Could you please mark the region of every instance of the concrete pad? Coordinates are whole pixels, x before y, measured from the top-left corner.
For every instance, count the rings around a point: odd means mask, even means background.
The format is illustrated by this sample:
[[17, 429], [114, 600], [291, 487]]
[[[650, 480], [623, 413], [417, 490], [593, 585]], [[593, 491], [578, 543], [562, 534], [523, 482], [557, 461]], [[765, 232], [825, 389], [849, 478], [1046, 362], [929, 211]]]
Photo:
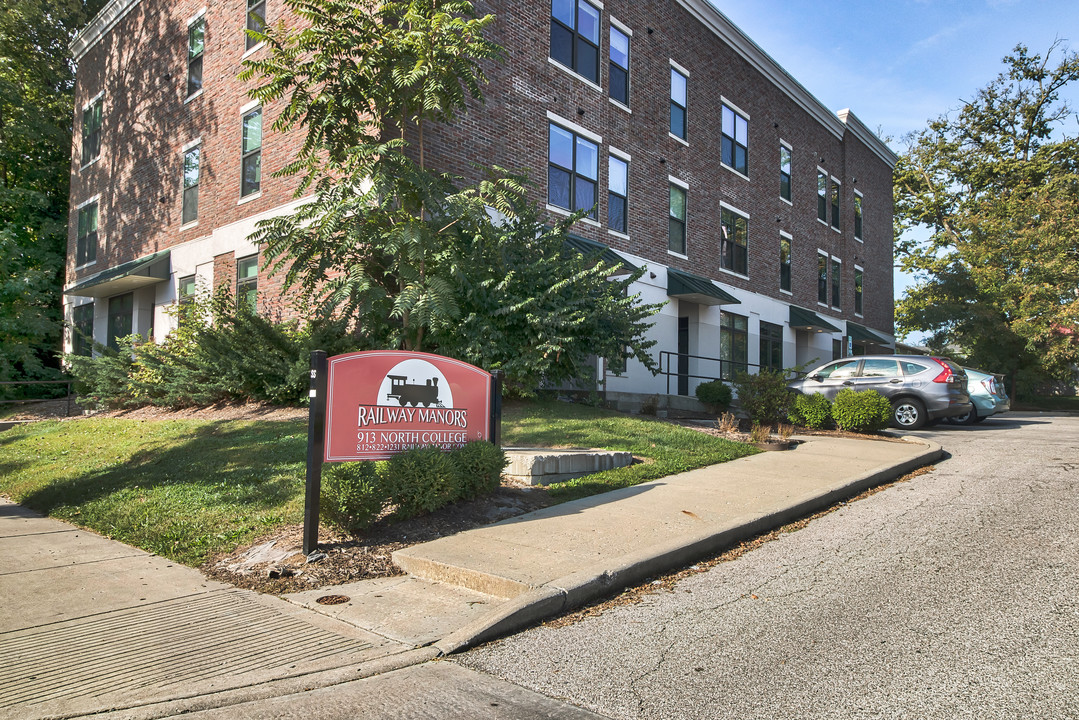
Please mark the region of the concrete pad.
[[130, 557], [147, 556], [145, 552], [105, 538], [88, 531], [73, 529], [65, 533], [54, 532], [36, 533], [30, 538], [0, 538], [0, 576], [69, 565], [85, 564]]
[[510, 477], [530, 485], [547, 484], [563, 481], [606, 470], [630, 465], [633, 461], [632, 454], [627, 451], [610, 451], [598, 449], [578, 448], [538, 448], [510, 447], [504, 449], [509, 462], [504, 474]]
[[[414, 647], [429, 645], [458, 629], [479, 619], [501, 603], [503, 599], [464, 588], [424, 581], [414, 577], [400, 577], [375, 579], [284, 595], [283, 599], [308, 609]], [[351, 598], [347, 602], [330, 605], [318, 604], [317, 599], [329, 595], [339, 595]]]
[[3, 498], [0, 498], [0, 538], [13, 537], [19, 537], [25, 535], [58, 532], [69, 532], [78, 529], [66, 523], [45, 517]]

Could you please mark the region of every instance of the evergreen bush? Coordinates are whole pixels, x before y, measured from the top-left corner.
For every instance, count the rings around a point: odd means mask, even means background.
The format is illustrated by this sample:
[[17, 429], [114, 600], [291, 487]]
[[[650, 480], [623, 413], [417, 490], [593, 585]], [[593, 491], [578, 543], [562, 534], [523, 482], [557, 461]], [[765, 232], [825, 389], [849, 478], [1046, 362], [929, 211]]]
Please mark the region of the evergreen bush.
[[731, 403], [733, 396], [730, 386], [718, 379], [707, 382], [698, 385], [695, 392], [697, 399], [703, 403], [715, 409], [726, 409]]
[[390, 502], [396, 506], [395, 515], [400, 518], [407, 518], [433, 511], [453, 501], [457, 495], [458, 476], [454, 462], [436, 446], [414, 447], [398, 453], [386, 462], [384, 479]]
[[891, 403], [875, 390], [856, 391], [846, 387], [838, 393], [832, 407], [832, 416], [837, 426], [842, 430], [866, 433], [878, 432], [889, 425], [891, 418]]
[[772, 427], [786, 419], [793, 403], [794, 393], [787, 386], [784, 372], [762, 368], [756, 375], [740, 372], [735, 374], [733, 384], [743, 411], [752, 423]]
[[369, 527], [381, 514], [388, 501], [384, 480], [380, 478], [374, 461], [348, 463], [336, 463], [324, 466], [321, 485], [320, 514], [333, 524], [351, 533], [356, 533]]
[[504, 452], [493, 444], [486, 441], [473, 441], [450, 453], [450, 457], [456, 469], [456, 499], [474, 499], [490, 493], [500, 486], [502, 472], [509, 462]]
[[832, 402], [822, 394], [814, 393], [812, 394], [796, 394], [788, 419], [793, 423], [814, 429], [824, 429], [832, 424]]
[[116, 409], [138, 405], [132, 391], [130, 377], [134, 369], [133, 348], [141, 336], [134, 335], [117, 339], [118, 350], [93, 342], [94, 357], [75, 355], [67, 356], [66, 361], [72, 375], [75, 379], [74, 389], [79, 404], [93, 408]]

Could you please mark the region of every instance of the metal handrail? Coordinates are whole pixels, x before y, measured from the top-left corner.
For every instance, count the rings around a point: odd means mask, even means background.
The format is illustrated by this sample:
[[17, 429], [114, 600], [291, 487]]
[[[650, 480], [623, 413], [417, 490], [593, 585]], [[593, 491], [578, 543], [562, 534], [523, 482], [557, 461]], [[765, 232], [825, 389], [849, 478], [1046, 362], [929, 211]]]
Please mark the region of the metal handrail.
[[0, 381], [0, 386], [35, 385], [66, 385], [66, 392], [64, 397], [56, 398], [26, 398], [15, 400], [0, 400], [0, 404], [22, 404], [40, 402], [46, 402], [54, 400], [67, 400], [67, 406], [66, 415], [71, 416], [71, 405], [75, 398], [73, 388], [74, 380], [55, 380], [51, 381]]
[[[670, 383], [672, 375], [676, 377], [683, 377], [710, 381], [715, 380], [721, 380], [728, 383], [734, 372], [739, 371], [747, 372], [751, 367], [758, 370], [762, 367], [758, 364], [738, 362], [725, 359], [671, 351], [660, 351], [659, 358], [659, 374], [666, 375], [666, 384], [667, 394], [670, 395]], [[676, 368], [672, 370], [672, 359], [679, 359], [683, 358], [702, 360], [719, 363], [719, 376], [711, 375], [700, 375], [688, 373], [679, 373]], [[725, 373], [725, 366], [730, 368]], [[727, 375], [726, 379], [723, 375]]]

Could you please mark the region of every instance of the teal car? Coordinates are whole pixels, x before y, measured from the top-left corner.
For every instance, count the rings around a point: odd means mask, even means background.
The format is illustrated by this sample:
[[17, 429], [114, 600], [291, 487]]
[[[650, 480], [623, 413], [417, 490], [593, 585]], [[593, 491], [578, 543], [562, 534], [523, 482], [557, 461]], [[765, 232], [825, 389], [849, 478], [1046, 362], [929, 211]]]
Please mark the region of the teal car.
[[964, 368], [967, 378], [967, 389], [973, 408], [970, 412], [948, 418], [951, 423], [961, 425], [970, 425], [981, 422], [992, 415], [1010, 410], [1010, 401], [1005, 388], [1002, 375], [986, 373], [972, 368]]

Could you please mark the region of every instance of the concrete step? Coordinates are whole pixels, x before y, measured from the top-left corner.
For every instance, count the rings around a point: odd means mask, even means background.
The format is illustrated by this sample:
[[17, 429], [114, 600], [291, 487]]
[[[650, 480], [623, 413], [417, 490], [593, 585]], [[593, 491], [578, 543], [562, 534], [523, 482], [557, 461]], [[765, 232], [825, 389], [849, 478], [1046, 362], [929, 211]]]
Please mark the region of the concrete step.
[[583, 448], [557, 448], [506, 447], [504, 450], [509, 460], [509, 465], [504, 474], [515, 480], [531, 485], [544, 485], [567, 480], [606, 470], [627, 466], [633, 463], [632, 455], [627, 451], [611, 451]]

